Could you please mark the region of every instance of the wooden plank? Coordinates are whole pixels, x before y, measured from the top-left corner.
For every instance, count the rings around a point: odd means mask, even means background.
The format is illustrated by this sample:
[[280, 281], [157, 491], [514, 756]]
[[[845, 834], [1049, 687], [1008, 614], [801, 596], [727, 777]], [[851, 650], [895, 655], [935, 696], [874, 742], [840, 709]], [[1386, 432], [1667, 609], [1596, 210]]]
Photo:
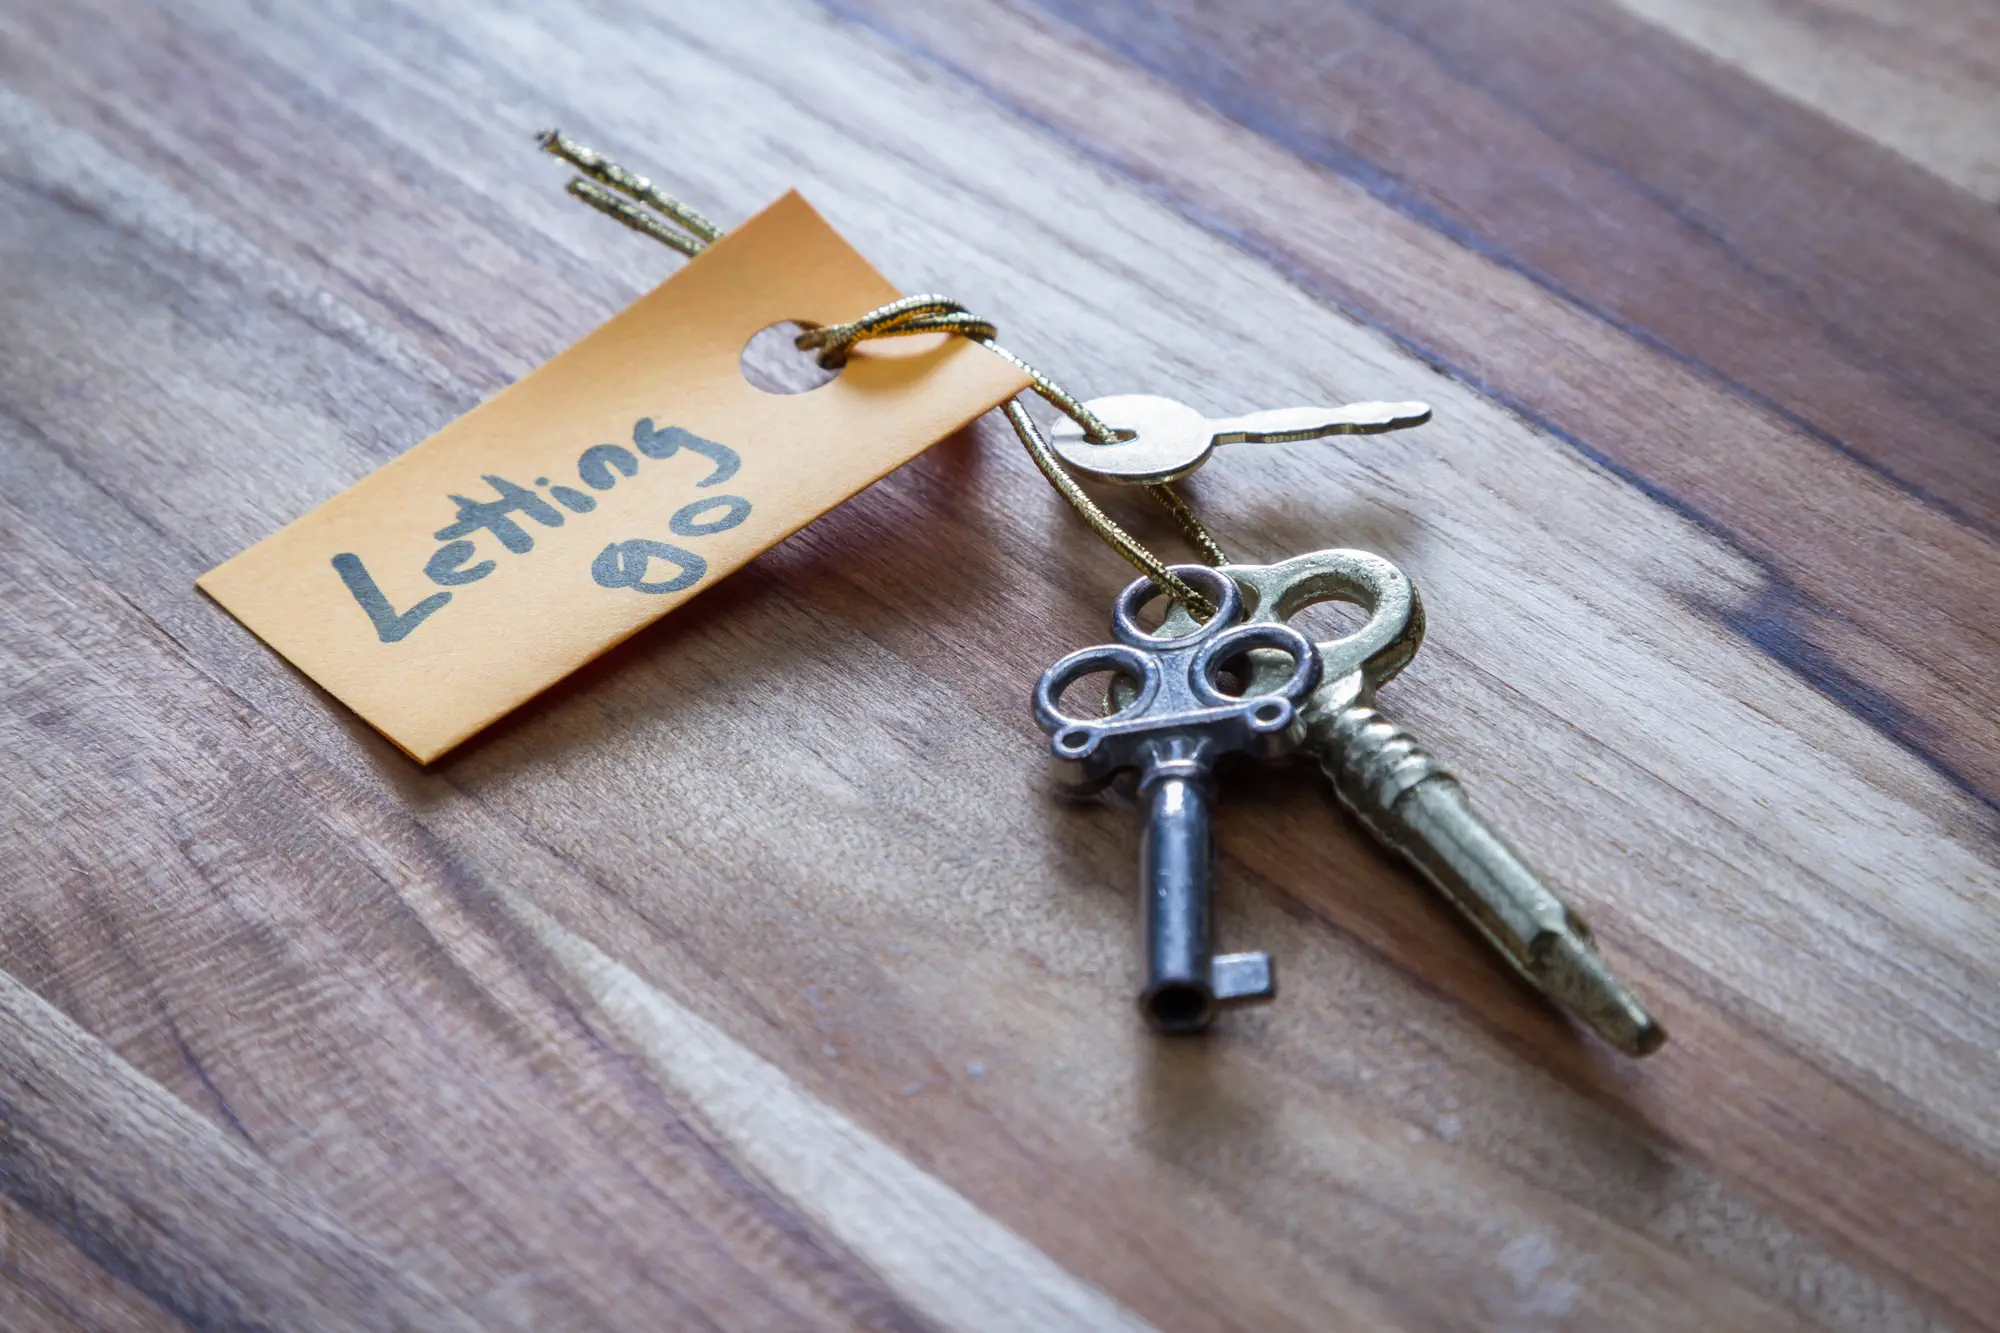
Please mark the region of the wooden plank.
[[1989, 203], [2000, 202], [2000, 20], [1989, 6], [1961, 0], [1618, 0], [1625, 8], [1863, 136], [1873, 138]]
[[[0, 365], [0, 669], [8, 860], [27, 881], [0, 901], [0, 961], [441, 1300], [496, 1326], [1004, 1326], [1004, 1311], [1172, 1328], [1613, 1326], [1903, 1329], [1992, 1323], [1997, 1015], [1981, 1002], [2000, 966], [1987, 809], [1728, 625], [1766, 595], [1767, 571], [1730, 542], [1324, 302], [1263, 256], [1189, 222], [1175, 181], [1110, 179], [1112, 155], [1050, 113], [1058, 87], [1110, 87], [1208, 171], [1240, 152], [1283, 194], [1324, 178], [1090, 49], [1010, 110], [871, 30], [783, 2], [695, 12], [358, 5], [334, 15], [210, 2], [167, 15], [120, 4], [6, 11], [0, 233], [20, 350]], [[1199, 487], [1240, 549], [1265, 556], [1336, 538], [1386, 550], [1424, 583], [1435, 637], [1390, 700], [1569, 886], [1677, 1033], [1658, 1059], [1634, 1068], [1575, 1038], [1302, 782], [1234, 783], [1223, 809], [1224, 939], [1279, 953], [1286, 997], [1196, 1046], [1158, 1047], [1128, 1021], [1130, 814], [1047, 804], [1024, 688], [1056, 654], [1096, 637], [1122, 570], [1079, 532], [1005, 436], [986, 427], [938, 448], [430, 773], [412, 768], [193, 593], [192, 577], [553, 350], [665, 269], [664, 256], [564, 204], [524, 132], [562, 120], [731, 219], [797, 182], [896, 277], [965, 294], [1025, 349], [1093, 392], [1183, 378], [1204, 407], [1322, 395], [1430, 397], [1438, 424], [1402, 439], [1252, 453]], [[1527, 288], [1369, 200], [1310, 195], [1360, 261], [1477, 323]], [[1524, 338], [1637, 376], [1648, 401], [1820, 458], [1810, 437], [1546, 304], [1522, 306]], [[1970, 585], [1988, 548], [1858, 468], [1835, 479], [1858, 521], [1902, 524]], [[1049, 29], [950, 12], [1017, 89]], [[1970, 652], [1947, 617], [1911, 649]]]
[[[272, 1318], [287, 1327], [457, 1327], [444, 1309], [418, 1315], [386, 1270], [356, 1292], [333, 1288], [299, 1255], [302, 1278], [262, 1292], [278, 1255], [229, 1241], [237, 1230], [259, 1231], [280, 1247], [302, 1246], [298, 1185], [308, 1185], [472, 1314], [465, 1327], [615, 1327], [642, 1310], [684, 1327], [928, 1327], [875, 1274], [957, 1329], [1145, 1327], [878, 1142], [791, 1089], [785, 1077], [506, 895], [503, 878], [479, 875], [301, 761], [265, 775], [264, 799], [204, 823], [200, 839], [173, 846], [174, 814], [122, 809], [80, 760], [116, 736], [121, 754], [178, 775], [175, 791], [212, 800], [245, 776], [250, 748], [276, 753], [260, 727], [137, 620], [97, 605], [90, 627], [131, 631], [122, 649], [77, 637], [92, 591], [29, 549], [8, 547], [9, 571], [32, 571], [69, 613], [41, 646], [10, 638], [3, 650], [29, 736], [62, 736], [67, 782], [30, 787], [40, 820], [101, 838], [147, 901], [143, 952], [125, 942], [129, 914], [94, 900], [83, 849], [63, 834], [6, 849], [65, 863], [46, 883], [83, 901], [76, 921], [47, 897], [9, 907], [7, 964], [66, 992], [215, 1126], [112, 1057], [71, 1050], [92, 1040], [2, 972], [17, 1024], [0, 1030], [19, 1088], [0, 1087], [0, 1163], [15, 1198], [90, 1237], [105, 1261], [197, 1328]], [[94, 695], [78, 652], [99, 646], [184, 705], [140, 717], [122, 700]], [[144, 1174], [165, 1169], [204, 1187], [253, 1169], [263, 1175], [223, 1196], [185, 1194]], [[172, 1112], [181, 1140], [78, 1139], [145, 1125]], [[138, 1235], [96, 1192], [115, 1186], [117, 1202], [167, 1232]], [[796, 1161], [799, 1143], [845, 1147], [842, 1158]], [[422, 981], [416, 994], [369, 984], [373, 973]], [[38, 766], [20, 731], [8, 729], [8, 757]], [[100, 1181], [104, 1161], [126, 1164], [141, 1178]], [[109, 951], [128, 963], [104, 975], [90, 961]], [[824, 1219], [825, 1232], [798, 1219], [794, 1203]], [[866, 1248], [857, 1258], [834, 1238], [851, 1235]], [[321, 1129], [295, 1141], [298, 1116]]]
[[95, 1258], [189, 1327], [310, 1327], [324, 1329], [469, 1329], [477, 1327], [416, 1277], [397, 1272], [282, 1176], [136, 1071], [9, 975], [0, 975], [0, 1108], [0, 1172], [14, 1206], [84, 1241]]
[[17, 1333], [150, 1333], [185, 1328], [184, 1324], [129, 1285], [111, 1276], [92, 1255], [8, 1197], [0, 1197], [0, 1324]]
[[[2000, 653], [2000, 574], [1991, 540], [1835, 451], [1808, 424], [1700, 373], [1643, 330], [1614, 325], [1501, 258], [1446, 238], [1390, 201], [1376, 202], [1367, 177], [1351, 181], [1301, 161], [1249, 131], [1193, 110], [1175, 93], [1130, 82], [1106, 111], [1075, 100], [1074, 87], [1114, 76], [1120, 65], [1066, 28], [931, 7], [899, 17], [897, 32], [1166, 198], [1187, 215], [1278, 265], [1312, 290], [1387, 331], [1623, 473], [1758, 564], [1765, 585], [1758, 597], [1710, 612], [1990, 805], [2000, 796], [2000, 700], [1985, 665]], [[1674, 273], [1654, 271], [1657, 297], [1683, 290]], [[1229, 51], [1221, 28], [1203, 50]], [[1218, 395], [1211, 408], [1237, 411], [1238, 401]], [[1631, 264], [1606, 265], [1634, 284]], [[1512, 162], [1502, 144], [1486, 153]]]
[[[714, 1311], [741, 1311], [742, 1293], [717, 1292], [719, 1257], [682, 1236], [619, 1235], [640, 1223], [647, 1233], [704, 1219], [728, 1236], [743, 1223], [714, 1221], [715, 1211], [657, 1217], [658, 1179], [635, 1159], [638, 1144], [687, 1170], [707, 1155], [645, 1117], [606, 1109], [618, 1099], [584, 1058], [547, 1030], [588, 1009], [587, 1042], [624, 1064], [635, 1057], [617, 1031], [635, 1020], [596, 1016], [596, 1005], [616, 1010], [620, 1000], [589, 980], [605, 963], [586, 951], [574, 982], [560, 960], [539, 956], [532, 939], [479, 911], [486, 904], [507, 908], [507, 886], [523, 882], [636, 958], [654, 975], [743, 1012], [772, 1014], [762, 1035], [868, 1113], [919, 1144], [925, 1157], [957, 1165], [1009, 1209], [1020, 1210], [1046, 1247], [1128, 1286], [1133, 1300], [1165, 1326], [1313, 1327], [1328, 1307], [1386, 1328], [1434, 1318], [1460, 1322], [1554, 1305], [1612, 1318], [1611, 1302], [1654, 1311], [1664, 1327], [1680, 1326], [1693, 1283], [1674, 1257], [1602, 1223], [1546, 1186], [1524, 1192], [1506, 1171], [1477, 1165], [1489, 1152], [1522, 1162], [1585, 1151], [1599, 1176], [1562, 1170], [1568, 1188], [1604, 1193], [1591, 1207], [1616, 1209], [1614, 1183], [1637, 1171], [1682, 1178], [1685, 1168], [1656, 1159], [1661, 1149], [1590, 1109], [1587, 1098], [1560, 1094], [1552, 1104], [1527, 1071], [1498, 1062], [1433, 1003], [1419, 1004], [1424, 1014], [1371, 1018], [1381, 974], [1357, 978], [1330, 1012], [1321, 985], [1293, 988], [1307, 1011], [1294, 1019], [1273, 1050], [1239, 1049], [1221, 1071], [1179, 1060], [1149, 1076], [1160, 1106], [1105, 1104], [1107, 1094], [1148, 1081], [1143, 1046], [1120, 1049], [1115, 1067], [1092, 1079], [1081, 1107], [1068, 1104], [1086, 1090], [1074, 1074], [1052, 1088], [1021, 1087], [1030, 1057], [1067, 1071], [1107, 1057], [1100, 1028], [1084, 1022], [1109, 1008], [1102, 986], [1069, 982], [1054, 993], [1033, 956], [982, 967], [978, 945], [960, 945], [900, 976], [867, 965], [868, 944], [883, 935], [879, 920], [829, 940], [817, 922], [780, 923], [759, 912], [746, 925], [759, 939], [757, 971], [730, 981], [673, 945], [690, 931], [713, 938], [711, 890], [748, 891], [748, 884], [730, 883], [727, 848], [707, 852], [692, 882], [664, 864], [643, 888], [620, 882], [643, 867], [625, 865], [611, 883], [564, 872], [577, 851], [564, 844], [553, 858], [501, 836], [474, 802], [462, 802], [446, 784], [425, 782], [427, 806], [449, 836], [433, 851], [429, 834], [382, 827], [388, 792], [360, 802], [305, 766], [278, 783], [267, 763], [283, 746], [228, 695], [206, 703], [170, 662], [148, 663], [110, 644], [85, 643], [67, 668], [37, 667], [32, 678], [71, 689], [90, 680], [89, 661], [116, 660], [122, 677], [148, 682], [147, 698], [168, 694], [188, 704], [167, 721], [177, 729], [195, 725], [198, 733], [175, 743], [157, 719], [142, 722], [132, 701], [104, 709], [88, 694], [71, 705], [122, 731], [89, 748], [144, 758], [148, 767], [190, 774], [196, 791], [226, 789], [228, 771], [261, 771], [250, 755], [264, 755], [258, 823], [239, 832], [209, 820], [199, 852], [201, 879], [245, 921], [231, 932], [215, 912], [174, 911], [190, 938], [176, 941], [166, 920], [147, 920], [146, 953], [117, 950], [126, 973], [93, 962], [101, 950], [84, 931], [68, 928], [60, 937], [77, 956], [59, 961], [62, 981], [79, 992], [78, 1003], [181, 1087], [186, 1096], [326, 1194], [392, 1254], [468, 1303], [504, 1274], [534, 1274], [502, 1284], [503, 1304], [479, 1310], [480, 1319], [512, 1327], [560, 1317], [572, 1327], [610, 1322], [611, 1313], [663, 1309], [683, 1323]], [[1369, 1034], [1363, 1048], [1393, 1063], [1474, 1060], [1485, 1095], [1518, 1099], [1522, 1124], [1505, 1128], [1491, 1119], [1469, 1128], [1449, 1078], [1390, 1089], [1386, 1107], [1357, 1093], [1345, 1053], [1327, 1068], [1322, 1057], [1304, 1082], [1283, 1072], [1322, 1044], [1323, 1024]], [[1282, 1160], [1258, 1163], [1246, 1181], [1230, 1169], [1241, 1111], [1214, 1099], [1213, 1079], [1259, 1087], [1297, 1122], [1262, 1147]], [[350, 931], [339, 949], [385, 977], [375, 988], [342, 977], [316, 983], [310, 1001], [297, 994], [309, 969], [284, 964], [312, 934], [303, 912], [315, 912]], [[1559, 1039], [1561, 1031], [1491, 976], [1447, 923], [1418, 916], [1418, 945], [1455, 947], [1483, 998], [1540, 1041]], [[1008, 1268], [981, 1253], [970, 1275], [988, 1291], [1005, 1291], [1008, 1311], [1085, 1306], [1100, 1301], [1085, 1288], [1035, 1301], [1038, 1289], [1007, 1284]], [[1732, 1288], [1695, 1303], [1706, 1316], [1784, 1325], [1782, 1315]], [[1668, 1190], [1680, 1206], [1702, 1216], [1738, 1215], [1744, 1201], [1709, 1198], [1713, 1185], [1681, 1178]], [[1115, 951], [1110, 928], [1126, 914], [1108, 901], [1088, 937], [1068, 941], [1068, 953], [1091, 958], [1100, 974], [1111, 971], [1095, 956]], [[670, 1271], [677, 1300], [669, 1306], [656, 1288], [637, 1287], [625, 1267], [636, 1250]], [[1280, 1201], [1302, 1168], [1324, 1198], [1363, 1200], [1361, 1212]], [[479, 1052], [464, 1028], [470, 1020], [496, 1027], [521, 1050], [514, 1059]], [[654, 1185], [619, 1209], [620, 1228], [578, 1202], [579, 1190], [603, 1208], [633, 1191], [615, 1182], [637, 1171]], [[547, 1258], [510, 1223], [519, 1216], [563, 1220], [549, 1240], [564, 1252]], [[1360, 1253], [1370, 1269], [1367, 1282], [1350, 1286], [1322, 1248], [1331, 1242]], [[37, 564], [38, 581], [73, 606], [83, 591], [56, 564]], [[1442, 1262], [1461, 1272], [1465, 1285], [1427, 1292], [1418, 1279], [1420, 1267]], [[167, 641], [98, 608], [90, 619], [164, 652]], [[1618, 1282], [1587, 1286], [1577, 1280], [1579, 1255], [1588, 1253], [1619, 1272]], [[544, 945], [574, 957], [579, 946], [530, 910], [518, 916], [534, 925]], [[1884, 1306], [1884, 1294], [1852, 1282], [1835, 1286], [1857, 1314]], [[270, 1049], [274, 1036], [230, 1022], [240, 1013], [273, 1014], [284, 1049]], [[362, 1169], [370, 1140], [394, 1145], [388, 1177]], [[385, 1010], [410, 1009], [410, 1029], [356, 1027]], [[1023, 1142], [1013, 1152], [962, 1162], [966, 1144]], [[456, 966], [397, 958], [397, 954], [451, 945]], [[593, 1169], [581, 1155], [592, 1144], [618, 1145], [617, 1161]], [[385, 914], [357, 896], [394, 888], [403, 905]], [[1092, 850], [1099, 876], [1131, 852], [1123, 845]], [[1283, 925], [1266, 911], [1235, 927], [1271, 936]], [[1206, 1107], [1193, 1123], [1174, 1117], [1148, 1130], [1164, 1107]], [[802, 1180], [772, 1182], [809, 1195], [828, 1169], [821, 1163]], [[1010, 1076], [995, 1101], [975, 1096], [995, 1070]], [[981, 1072], [952, 1064], [951, 1051], [985, 1051]], [[76, 860], [75, 848], [22, 847], [22, 855]], [[767, 1247], [734, 1241], [735, 1263], [755, 1263]], [[800, 886], [838, 893], [851, 912], [856, 882]], [[142, 844], [129, 820], [108, 835], [121, 848]], [[1161, 1159], [1195, 1171], [1191, 1181], [1158, 1178]], [[370, 864], [364, 873], [339, 871], [343, 845]], [[1472, 1161], [1456, 1163], [1454, 1145], [1469, 1133], [1476, 1138]], [[722, 1143], [746, 1131], [734, 1122], [706, 1130]], [[435, 978], [415, 997], [397, 993], [408, 978]], [[685, 1107], [689, 1074], [681, 1072], [669, 1097]], [[204, 1051], [199, 1072], [168, 1045]], [[940, 1275], [912, 1255], [924, 1287], [934, 1287]], [[301, 836], [317, 824], [339, 834], [338, 843]], [[277, 869], [278, 859], [318, 867], [316, 874]], [[993, 1327], [994, 1321], [960, 1317], [948, 1327]], [[396, 761], [378, 741], [368, 748], [373, 762]], [[939, 1304], [947, 1314], [977, 1309], [962, 1299]], [[75, 816], [36, 821], [66, 828], [85, 824]], [[44, 729], [56, 724], [47, 708], [30, 712]], [[283, 1019], [287, 1009], [305, 1008], [305, 1026]], [[177, 855], [165, 847], [148, 861], [172, 865]], [[352, 1000], [341, 995], [341, 981], [366, 987]], [[894, 882], [919, 882], [913, 867], [903, 866]], [[148, 895], [175, 903], [155, 877]], [[1171, 1270], [1161, 1268], [1160, 1248], [1178, 1253]], [[5, 960], [19, 969], [38, 961], [32, 954]], [[477, 1070], [476, 1098], [459, 1067]], [[1052, 1213], [1049, 1202], [1055, 1180], [1065, 1181]], [[898, 933], [916, 939], [926, 932], [904, 923]], [[927, 1105], [926, 1092], [943, 1093], [945, 1105]], [[213, 776], [203, 771], [202, 755], [221, 766]], [[1066, 1326], [1104, 1327], [1107, 1321], [1092, 1318]], [[508, 1146], [496, 1159], [488, 1146], [497, 1138]], [[498, 1169], [514, 1184], [481, 1179]], [[1412, 1137], [1411, 1115], [1430, 1127]], [[958, 1088], [970, 1093], [966, 1105], [952, 1105]], [[682, 1071], [696, 1052], [675, 1052]], [[886, 1221], [878, 1212], [863, 1215], [877, 1229]], [[450, 1052], [427, 1053], [423, 1036]], [[1247, 836], [1262, 841], [1271, 833], [1253, 826]], [[209, 961], [199, 971], [184, 964], [197, 956]], [[580, 1114], [561, 1115], [557, 1103], [581, 1108]], [[1529, 1145], [1504, 1141], [1527, 1130]], [[8, 922], [8, 939], [28, 935]], [[757, 1280], [777, 1280], [759, 1263]], [[370, 785], [397, 784], [392, 772]], [[1297, 938], [1281, 943], [1295, 959]], [[1081, 960], [1058, 954], [1057, 967]], [[326, 1090], [308, 1097], [298, 1084]], [[678, 797], [685, 778], [666, 790]], [[1890, 1147], [1895, 1164], [1910, 1164]]]

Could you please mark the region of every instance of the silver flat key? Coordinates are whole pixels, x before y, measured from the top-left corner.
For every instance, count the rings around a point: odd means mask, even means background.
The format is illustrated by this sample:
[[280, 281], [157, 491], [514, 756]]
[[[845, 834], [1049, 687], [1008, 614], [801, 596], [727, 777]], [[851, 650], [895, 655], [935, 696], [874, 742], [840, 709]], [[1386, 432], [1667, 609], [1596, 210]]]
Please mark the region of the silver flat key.
[[1118, 395], [1089, 400], [1085, 405], [1120, 437], [1118, 443], [1102, 444], [1089, 441], [1074, 420], [1059, 419], [1052, 433], [1052, 447], [1065, 463], [1082, 474], [1102, 481], [1126, 484], [1151, 484], [1176, 480], [1200, 468], [1217, 445], [1241, 442], [1272, 443], [1308, 440], [1337, 435], [1379, 433], [1421, 424], [1430, 418], [1430, 405], [1420, 402], [1367, 402], [1332, 408], [1306, 407], [1271, 410], [1212, 420], [1173, 399], [1152, 395]]
[[[1122, 591], [1112, 617], [1117, 642], [1072, 653], [1043, 673], [1035, 694], [1036, 719], [1049, 735], [1058, 786], [1069, 796], [1094, 795], [1124, 770], [1134, 770], [1148, 818], [1141, 845], [1141, 897], [1147, 973], [1139, 1004], [1147, 1020], [1162, 1033], [1195, 1033], [1209, 1026], [1220, 1006], [1272, 999], [1276, 989], [1271, 959], [1264, 952], [1213, 955], [1209, 928], [1214, 852], [1210, 821], [1214, 764], [1232, 752], [1270, 760], [1293, 752], [1300, 737], [1296, 708], [1319, 680], [1319, 656], [1308, 638], [1283, 623], [1238, 624], [1243, 602], [1235, 584], [1207, 566], [1179, 566], [1174, 571], [1214, 599], [1218, 612], [1199, 627], [1188, 621], [1178, 638], [1147, 634], [1134, 615], [1158, 590], [1144, 577]], [[1061, 710], [1062, 693], [1083, 677], [1109, 671], [1128, 687], [1110, 716], [1076, 717]], [[1254, 650], [1271, 687], [1253, 697], [1223, 694], [1216, 683], [1223, 664]]]
[[[1472, 808], [1462, 787], [1443, 765], [1374, 708], [1375, 690], [1409, 663], [1423, 639], [1424, 617], [1417, 588], [1401, 570], [1380, 556], [1354, 550], [1326, 550], [1267, 566], [1231, 565], [1222, 569], [1245, 593], [1250, 625], [1282, 624], [1307, 606], [1332, 599], [1360, 605], [1371, 617], [1358, 631], [1317, 645], [1323, 663], [1318, 685], [1300, 708], [1305, 750], [1315, 757], [1344, 805], [1378, 838], [1412, 863], [1537, 987], [1569, 1009], [1621, 1052], [1648, 1055], [1666, 1041], [1665, 1031], [1611, 972], [1585, 923]], [[1284, 662], [1252, 655], [1249, 691], [1284, 675]], [[1191, 627], [1194, 622], [1176, 606], [1161, 630]]]

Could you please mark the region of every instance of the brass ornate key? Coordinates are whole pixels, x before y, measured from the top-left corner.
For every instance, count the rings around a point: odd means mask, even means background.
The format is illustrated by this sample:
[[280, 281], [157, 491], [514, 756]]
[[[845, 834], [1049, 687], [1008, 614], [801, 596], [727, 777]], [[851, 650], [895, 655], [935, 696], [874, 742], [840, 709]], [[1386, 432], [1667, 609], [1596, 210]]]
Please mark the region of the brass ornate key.
[[[1307, 606], [1332, 599], [1358, 604], [1371, 614], [1366, 624], [1353, 633], [1317, 645], [1323, 662], [1319, 683], [1300, 708], [1307, 751], [1314, 755], [1344, 805], [1378, 838], [1421, 870], [1529, 980], [1626, 1054], [1647, 1055], [1664, 1043], [1666, 1032], [1611, 972], [1583, 920], [1547, 886], [1508, 843], [1476, 814], [1459, 782], [1409, 735], [1374, 709], [1374, 693], [1412, 659], [1422, 640], [1425, 620], [1416, 587], [1400, 569], [1379, 556], [1355, 550], [1325, 550], [1266, 566], [1228, 565], [1221, 568], [1243, 591], [1248, 624], [1281, 624]], [[1253, 698], [1289, 674], [1284, 655], [1254, 653], [1247, 694]], [[1191, 629], [1192, 620], [1175, 607], [1162, 631]]]

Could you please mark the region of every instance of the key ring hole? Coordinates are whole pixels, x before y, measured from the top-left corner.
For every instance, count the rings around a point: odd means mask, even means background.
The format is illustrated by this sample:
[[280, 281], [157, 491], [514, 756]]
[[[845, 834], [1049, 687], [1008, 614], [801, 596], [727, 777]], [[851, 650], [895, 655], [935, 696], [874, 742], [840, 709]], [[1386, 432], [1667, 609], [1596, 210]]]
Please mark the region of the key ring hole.
[[1237, 653], [1224, 660], [1219, 661], [1213, 674], [1213, 685], [1217, 693], [1231, 699], [1240, 699], [1248, 693], [1253, 674], [1254, 665], [1248, 653]]
[[[1293, 623], [1303, 620], [1321, 653], [1326, 678], [1345, 677], [1364, 670], [1370, 683], [1378, 686], [1406, 666], [1423, 639], [1424, 613], [1416, 589], [1406, 574], [1384, 558], [1361, 551], [1325, 551], [1252, 571], [1250, 580], [1270, 604], [1259, 608], [1259, 617]], [[1309, 617], [1314, 608], [1325, 608], [1319, 614], [1342, 620], [1353, 615], [1364, 618], [1359, 625], [1340, 623], [1333, 638], [1319, 637], [1326, 631]]]
[[[1161, 633], [1162, 628], [1174, 606], [1171, 600], [1154, 587], [1147, 598], [1135, 608], [1132, 619], [1134, 624], [1150, 637], [1168, 639], [1182, 637], [1179, 633]], [[1199, 629], [1199, 622], [1193, 628]]]
[[840, 373], [839, 369], [819, 366], [816, 352], [797, 348], [794, 342], [797, 336], [815, 326], [797, 321], [787, 320], [769, 325], [752, 335], [739, 354], [739, 368], [745, 380], [761, 392], [774, 395], [790, 395], [811, 392], [833, 381]]
[[1395, 614], [1394, 607], [1411, 596], [1406, 576], [1385, 561], [1362, 553], [1338, 552], [1347, 560], [1335, 567], [1318, 569], [1282, 589], [1271, 612], [1276, 618], [1299, 629], [1321, 646], [1351, 643], [1377, 629], [1377, 623]]
[[[1230, 701], [1241, 700], [1251, 693], [1251, 686], [1258, 677], [1258, 665], [1251, 650], [1238, 648], [1225, 655], [1218, 654], [1209, 671], [1209, 682], [1216, 694]], [[1266, 694], [1269, 690], [1257, 691]]]

